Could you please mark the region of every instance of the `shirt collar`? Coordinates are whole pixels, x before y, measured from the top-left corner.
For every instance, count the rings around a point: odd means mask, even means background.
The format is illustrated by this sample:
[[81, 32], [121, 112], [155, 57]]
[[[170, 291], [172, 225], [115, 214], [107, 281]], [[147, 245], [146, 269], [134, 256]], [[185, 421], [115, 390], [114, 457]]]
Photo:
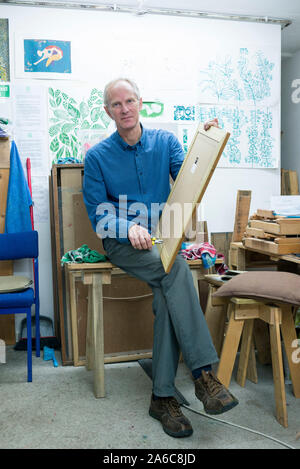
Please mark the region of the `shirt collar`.
[[115, 139], [121, 147], [125, 150], [133, 150], [140, 146], [144, 147], [143, 146], [145, 142], [145, 130], [142, 124], [140, 123], [142, 133], [139, 141], [134, 145], [130, 145], [126, 142], [123, 139], [120, 135], [118, 131], [116, 130], [115, 134], [114, 132]]

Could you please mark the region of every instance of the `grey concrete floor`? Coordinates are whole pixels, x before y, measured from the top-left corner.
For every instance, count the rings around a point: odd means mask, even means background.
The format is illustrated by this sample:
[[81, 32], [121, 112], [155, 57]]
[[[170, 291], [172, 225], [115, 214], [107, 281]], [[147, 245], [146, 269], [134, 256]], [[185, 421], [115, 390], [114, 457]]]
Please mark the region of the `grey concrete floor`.
[[[175, 439], [164, 433], [160, 423], [149, 416], [148, 411], [151, 392], [151, 380], [137, 362], [105, 365], [105, 375], [107, 398], [95, 399], [92, 389], [93, 377], [84, 367], [60, 366], [60, 352], [55, 352], [60, 367], [54, 368], [52, 362], [43, 360], [43, 353], [40, 358], [33, 357], [33, 383], [26, 383], [26, 352], [14, 351], [12, 347], [6, 347], [6, 364], [0, 364], [0, 392], [1, 400], [0, 423], [0, 449], [15, 449], [27, 448], [34, 449], [144, 449], [148, 450], [159, 449], [191, 450], [204, 449], [285, 449], [281, 442], [296, 449], [300, 449], [300, 400], [295, 399], [292, 393], [291, 385], [286, 385], [287, 403], [289, 427], [284, 429], [276, 420], [273, 382], [271, 366], [258, 364], [258, 384], [247, 381], [245, 388], [241, 388], [233, 377], [229, 388], [241, 402], [235, 409], [215, 418], [250, 429], [256, 433], [202, 416], [203, 406], [194, 395], [194, 388], [189, 372], [184, 364], [180, 363], [177, 376], [176, 387], [189, 403], [189, 408], [182, 408], [183, 412], [190, 420], [194, 429], [193, 435], [187, 438]], [[279, 441], [271, 440], [264, 435], [274, 438]]]

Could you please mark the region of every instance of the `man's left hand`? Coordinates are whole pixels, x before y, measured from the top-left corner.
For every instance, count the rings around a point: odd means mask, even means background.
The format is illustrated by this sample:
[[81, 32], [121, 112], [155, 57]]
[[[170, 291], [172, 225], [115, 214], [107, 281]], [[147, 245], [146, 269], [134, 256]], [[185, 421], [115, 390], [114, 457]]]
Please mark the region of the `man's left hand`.
[[219, 127], [218, 123], [218, 119], [217, 118], [213, 118], [215, 119], [208, 121], [204, 123], [204, 130], [208, 130], [211, 126], [214, 126], [218, 128]]

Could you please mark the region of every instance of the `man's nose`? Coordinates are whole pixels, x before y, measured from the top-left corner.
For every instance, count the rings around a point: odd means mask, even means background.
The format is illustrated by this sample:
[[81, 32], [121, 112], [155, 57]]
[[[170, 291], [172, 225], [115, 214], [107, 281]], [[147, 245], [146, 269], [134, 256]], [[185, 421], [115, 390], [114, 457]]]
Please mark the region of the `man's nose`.
[[121, 106], [121, 111], [124, 113], [128, 112], [129, 108], [127, 104], [125, 103], [123, 103], [121, 104], [122, 108]]

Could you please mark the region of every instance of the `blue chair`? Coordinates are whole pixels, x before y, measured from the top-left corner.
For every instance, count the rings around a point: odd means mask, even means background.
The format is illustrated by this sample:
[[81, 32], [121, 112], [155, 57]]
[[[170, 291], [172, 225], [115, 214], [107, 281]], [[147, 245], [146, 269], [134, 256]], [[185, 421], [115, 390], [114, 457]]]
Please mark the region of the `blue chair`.
[[[27, 318], [27, 381], [32, 383], [32, 336], [31, 313], [32, 305], [35, 305], [36, 356], [40, 357], [40, 333], [39, 310], [39, 294], [38, 259], [38, 231], [29, 231], [31, 232], [10, 233], [0, 234], [0, 260], [33, 259], [34, 271], [34, 288], [26, 288], [22, 290], [4, 292], [0, 293], [0, 314], [26, 314]], [[1, 275], [0, 277], [0, 286], [1, 284]]]

